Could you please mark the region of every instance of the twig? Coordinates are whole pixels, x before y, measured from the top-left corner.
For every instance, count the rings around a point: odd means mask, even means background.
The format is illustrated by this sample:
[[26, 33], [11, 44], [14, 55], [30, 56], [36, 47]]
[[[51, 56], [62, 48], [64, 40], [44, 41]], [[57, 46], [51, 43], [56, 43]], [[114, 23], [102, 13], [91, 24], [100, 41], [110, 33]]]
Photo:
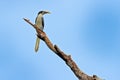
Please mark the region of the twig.
[[62, 59], [65, 61], [65, 62], [70, 68], [79, 80], [103, 80], [101, 79], [95, 75], [91, 76], [90, 76], [86, 74], [82, 71], [80, 70], [76, 64], [72, 59], [70, 55], [66, 55], [64, 52], [59, 49], [57, 45], [53, 45], [45, 33], [46, 32], [41, 31], [37, 26], [32, 23], [27, 19], [23, 18], [24, 20], [32, 26], [33, 26], [34, 29], [35, 27], [37, 34], [37, 36], [45, 42], [49, 49], [50, 49]]

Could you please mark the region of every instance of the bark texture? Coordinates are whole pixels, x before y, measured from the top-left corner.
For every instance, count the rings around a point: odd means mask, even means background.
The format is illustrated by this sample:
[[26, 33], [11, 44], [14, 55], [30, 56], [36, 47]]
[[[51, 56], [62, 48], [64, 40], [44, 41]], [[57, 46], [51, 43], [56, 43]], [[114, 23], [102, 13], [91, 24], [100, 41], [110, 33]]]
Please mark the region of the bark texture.
[[28, 19], [24, 18], [23, 18], [26, 22], [30, 24], [36, 31], [37, 32], [37, 36], [44, 41], [50, 50], [51, 50], [63, 60], [65, 61], [65, 62], [73, 72], [79, 80], [103, 80], [101, 79], [95, 75], [91, 76], [90, 76], [86, 74], [81, 70], [79, 68], [76, 63], [72, 60], [71, 55], [68, 55], [66, 54], [62, 51], [60, 49], [57, 45], [53, 45], [52, 43], [47, 36], [45, 32], [41, 31], [38, 27], [29, 21]]

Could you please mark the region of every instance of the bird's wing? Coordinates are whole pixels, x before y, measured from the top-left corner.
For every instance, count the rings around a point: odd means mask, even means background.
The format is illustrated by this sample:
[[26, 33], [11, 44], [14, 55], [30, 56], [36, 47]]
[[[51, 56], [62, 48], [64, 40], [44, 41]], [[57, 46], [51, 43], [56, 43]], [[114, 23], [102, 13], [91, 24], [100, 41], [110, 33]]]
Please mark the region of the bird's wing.
[[42, 24], [44, 30], [44, 18], [42, 16]]
[[38, 15], [35, 20], [35, 24], [37, 20]]

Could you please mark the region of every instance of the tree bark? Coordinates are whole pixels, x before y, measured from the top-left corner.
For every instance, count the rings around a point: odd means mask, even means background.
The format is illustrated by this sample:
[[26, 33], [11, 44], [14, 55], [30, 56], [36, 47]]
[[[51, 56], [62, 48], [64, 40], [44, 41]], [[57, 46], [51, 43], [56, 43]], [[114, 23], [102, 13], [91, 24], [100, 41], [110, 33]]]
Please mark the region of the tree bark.
[[90, 76], [86, 74], [78, 68], [77, 64], [72, 60], [71, 55], [68, 55], [66, 54], [62, 51], [60, 49], [57, 45], [53, 45], [47, 36], [45, 32], [41, 31], [38, 27], [29, 21], [28, 19], [24, 18], [23, 18], [26, 22], [30, 24], [36, 31], [37, 32], [37, 36], [45, 42], [49, 49], [50, 49], [57, 55], [62, 59], [65, 61], [65, 62], [70, 68], [79, 80], [103, 80], [101, 79], [95, 75], [91, 76]]

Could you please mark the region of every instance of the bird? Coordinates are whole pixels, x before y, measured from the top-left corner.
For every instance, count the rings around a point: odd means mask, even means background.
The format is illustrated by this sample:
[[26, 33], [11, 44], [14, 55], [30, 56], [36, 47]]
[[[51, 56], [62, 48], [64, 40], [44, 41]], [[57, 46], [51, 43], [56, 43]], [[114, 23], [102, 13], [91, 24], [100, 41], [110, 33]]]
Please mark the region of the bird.
[[[44, 20], [43, 15], [46, 14], [50, 14], [50, 12], [46, 10], [41, 10], [43, 11], [39, 11], [37, 16], [35, 20], [35, 24], [39, 29], [43, 31], [44, 27]], [[37, 52], [39, 48], [40, 42], [40, 40], [37, 36], [35, 46], [35, 52]]]

